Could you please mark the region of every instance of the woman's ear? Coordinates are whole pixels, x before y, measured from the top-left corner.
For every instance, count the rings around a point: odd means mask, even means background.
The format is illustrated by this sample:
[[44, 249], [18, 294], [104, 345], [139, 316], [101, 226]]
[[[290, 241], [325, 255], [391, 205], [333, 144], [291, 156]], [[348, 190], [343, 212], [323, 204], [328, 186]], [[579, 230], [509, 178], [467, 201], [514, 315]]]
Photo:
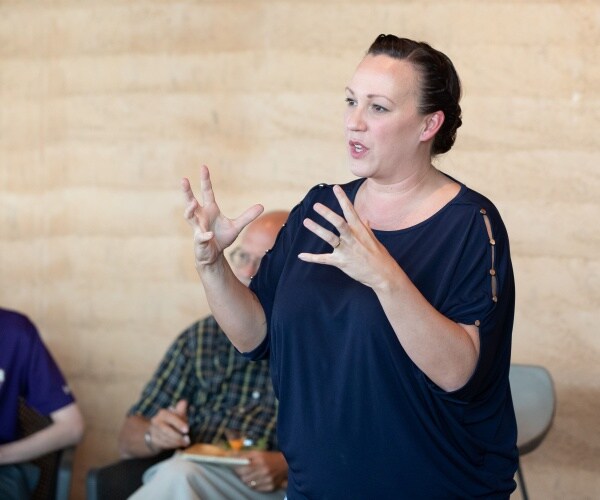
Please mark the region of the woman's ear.
[[425, 116], [424, 127], [421, 133], [420, 137], [421, 141], [425, 142], [433, 138], [443, 124], [445, 117], [444, 112], [440, 110]]

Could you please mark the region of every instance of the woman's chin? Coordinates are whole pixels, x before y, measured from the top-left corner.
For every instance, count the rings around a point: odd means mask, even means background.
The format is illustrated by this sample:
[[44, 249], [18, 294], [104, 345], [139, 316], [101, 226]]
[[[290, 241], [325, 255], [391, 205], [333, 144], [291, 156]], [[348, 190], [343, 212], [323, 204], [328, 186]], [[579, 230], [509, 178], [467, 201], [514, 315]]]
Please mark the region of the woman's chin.
[[350, 172], [357, 177], [367, 177], [371, 174], [371, 170], [366, 163], [361, 161], [357, 161], [356, 159], [350, 158], [348, 163], [348, 167]]

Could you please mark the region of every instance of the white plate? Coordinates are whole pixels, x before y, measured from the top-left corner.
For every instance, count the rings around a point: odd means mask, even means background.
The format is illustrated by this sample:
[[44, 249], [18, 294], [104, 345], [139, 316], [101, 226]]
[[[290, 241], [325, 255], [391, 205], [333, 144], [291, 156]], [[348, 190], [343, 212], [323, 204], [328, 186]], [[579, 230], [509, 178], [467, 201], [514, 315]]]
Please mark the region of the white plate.
[[196, 462], [216, 464], [235, 466], [243, 465], [247, 465], [251, 462], [248, 458], [240, 457], [228, 457], [209, 455], [200, 454], [196, 454], [181, 452], [179, 455], [185, 459]]

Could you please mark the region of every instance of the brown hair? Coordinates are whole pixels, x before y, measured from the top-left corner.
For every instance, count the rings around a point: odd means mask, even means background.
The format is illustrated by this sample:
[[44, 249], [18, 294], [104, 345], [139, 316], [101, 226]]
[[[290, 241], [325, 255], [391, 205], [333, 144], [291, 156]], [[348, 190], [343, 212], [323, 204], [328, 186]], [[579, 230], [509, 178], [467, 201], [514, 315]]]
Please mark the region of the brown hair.
[[444, 154], [451, 149], [456, 139], [457, 129], [462, 125], [460, 101], [461, 95], [461, 87], [460, 80], [452, 62], [445, 54], [432, 48], [429, 44], [389, 35], [382, 34], [377, 37], [368, 50], [367, 55], [383, 55], [402, 60], [406, 60], [413, 64], [419, 75], [420, 94], [419, 99], [419, 113], [427, 114], [442, 110], [444, 114], [444, 122], [434, 138], [432, 146], [432, 155]]

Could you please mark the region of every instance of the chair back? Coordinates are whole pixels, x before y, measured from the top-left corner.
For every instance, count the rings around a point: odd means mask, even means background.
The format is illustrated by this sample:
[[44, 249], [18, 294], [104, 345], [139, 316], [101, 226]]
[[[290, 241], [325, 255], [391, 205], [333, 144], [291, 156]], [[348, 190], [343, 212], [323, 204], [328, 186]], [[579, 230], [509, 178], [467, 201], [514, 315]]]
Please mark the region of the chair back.
[[[32, 496], [32, 500], [67, 500], [69, 495], [72, 470], [72, 459], [74, 451], [74, 446], [46, 454], [31, 461], [34, 464], [40, 468], [40, 476], [38, 484]], [[52, 423], [50, 417], [41, 414], [27, 405], [24, 399], [20, 398], [18, 420], [20, 437], [25, 437], [45, 428]]]
[[553, 380], [547, 369], [541, 366], [520, 364], [511, 364], [509, 375], [511, 390], [516, 417], [518, 433], [517, 446], [521, 456], [537, 448], [544, 439], [552, 424], [555, 412], [556, 401]]
[[144, 473], [148, 468], [157, 463], [170, 457], [174, 451], [168, 450], [156, 456], [144, 458], [137, 458], [123, 459], [105, 466], [90, 469], [87, 474], [86, 479], [86, 500], [125, 500], [137, 490], [142, 484], [142, 477]]

